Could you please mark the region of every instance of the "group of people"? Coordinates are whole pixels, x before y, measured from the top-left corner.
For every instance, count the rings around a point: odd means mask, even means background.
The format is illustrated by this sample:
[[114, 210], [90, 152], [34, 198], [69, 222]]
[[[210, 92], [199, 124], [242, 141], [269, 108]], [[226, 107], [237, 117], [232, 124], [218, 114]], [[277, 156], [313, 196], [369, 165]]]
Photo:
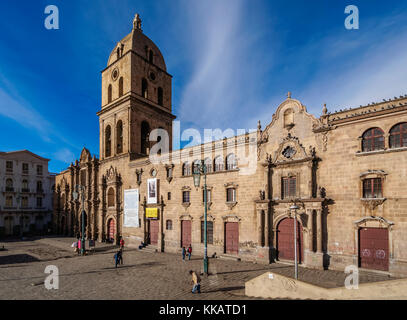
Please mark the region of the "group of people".
[[182, 247], [182, 260], [185, 261], [185, 258], [187, 254], [188, 256], [188, 260], [192, 259], [191, 258], [192, 252], [192, 247], [190, 244], [189, 247], [187, 249], [184, 247]]

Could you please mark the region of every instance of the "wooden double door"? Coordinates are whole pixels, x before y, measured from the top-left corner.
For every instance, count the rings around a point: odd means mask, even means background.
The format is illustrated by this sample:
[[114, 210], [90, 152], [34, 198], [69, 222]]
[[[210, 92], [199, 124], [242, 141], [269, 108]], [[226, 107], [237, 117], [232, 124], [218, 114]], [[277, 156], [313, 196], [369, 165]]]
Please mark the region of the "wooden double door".
[[[294, 218], [286, 218], [281, 221], [278, 225], [277, 232], [277, 255], [278, 259], [289, 260], [294, 261], [295, 256], [294, 245]], [[296, 231], [297, 253], [297, 260], [300, 264], [303, 259], [303, 237], [301, 224], [297, 221]]]
[[228, 254], [232, 254], [237, 255], [239, 252], [239, 223], [235, 222], [226, 222], [225, 225], [225, 252]]
[[186, 248], [190, 246], [192, 243], [192, 224], [190, 220], [185, 220], [181, 221], [181, 246]]
[[368, 269], [372, 269], [385, 271], [389, 271], [389, 240], [388, 229], [384, 228], [359, 228], [359, 267]]

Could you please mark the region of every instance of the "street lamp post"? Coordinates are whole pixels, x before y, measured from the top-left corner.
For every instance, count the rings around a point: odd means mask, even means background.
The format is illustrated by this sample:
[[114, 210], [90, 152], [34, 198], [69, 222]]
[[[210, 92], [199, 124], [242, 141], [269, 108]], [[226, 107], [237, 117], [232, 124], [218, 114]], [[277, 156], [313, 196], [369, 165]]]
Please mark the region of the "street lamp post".
[[193, 171], [194, 184], [196, 188], [199, 188], [200, 184], [200, 178], [203, 173], [204, 176], [204, 274], [208, 276], [208, 267], [207, 244], [207, 178], [206, 180], [207, 169], [205, 164], [203, 160], [202, 160], [200, 165], [196, 165], [194, 172]]
[[294, 203], [289, 209], [294, 211], [294, 255], [295, 273], [295, 278], [297, 281], [298, 277], [298, 271], [297, 246], [297, 210], [300, 208]]
[[[81, 192], [82, 211], [81, 216], [81, 231], [82, 235], [81, 240], [81, 255], [85, 255], [85, 213], [84, 206], [85, 186], [79, 185], [78, 184], [75, 188]], [[74, 193], [73, 191], [73, 196], [74, 200], [77, 200], [79, 195], [77, 191], [75, 191]]]

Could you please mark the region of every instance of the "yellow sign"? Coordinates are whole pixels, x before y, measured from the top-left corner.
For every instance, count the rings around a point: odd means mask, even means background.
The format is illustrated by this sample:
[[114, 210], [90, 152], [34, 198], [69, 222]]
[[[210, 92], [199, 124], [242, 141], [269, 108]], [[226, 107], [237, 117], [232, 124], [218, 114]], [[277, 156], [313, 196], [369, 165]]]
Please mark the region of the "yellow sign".
[[158, 217], [158, 208], [146, 208], [146, 218], [149, 219], [157, 219]]

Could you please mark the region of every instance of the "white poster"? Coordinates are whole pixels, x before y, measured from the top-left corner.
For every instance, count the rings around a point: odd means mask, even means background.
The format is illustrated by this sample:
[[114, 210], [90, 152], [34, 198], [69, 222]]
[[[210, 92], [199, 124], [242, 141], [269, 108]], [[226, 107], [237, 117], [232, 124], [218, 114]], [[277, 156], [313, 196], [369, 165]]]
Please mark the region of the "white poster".
[[140, 227], [139, 224], [139, 190], [137, 189], [132, 189], [130, 190], [124, 190], [124, 227]]
[[157, 204], [157, 182], [157, 178], [147, 179], [147, 203], [150, 204]]

